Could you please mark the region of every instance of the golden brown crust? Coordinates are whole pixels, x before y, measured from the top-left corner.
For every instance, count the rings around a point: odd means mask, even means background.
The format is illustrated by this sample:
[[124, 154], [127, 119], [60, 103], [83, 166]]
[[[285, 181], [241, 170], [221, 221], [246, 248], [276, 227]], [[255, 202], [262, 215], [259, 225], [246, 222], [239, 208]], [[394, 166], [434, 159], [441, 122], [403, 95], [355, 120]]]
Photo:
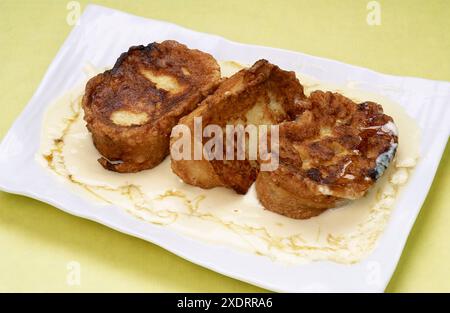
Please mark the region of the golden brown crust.
[[[276, 213], [297, 219], [306, 219], [320, 214], [330, 207], [336, 205], [335, 200], [323, 195], [317, 195], [313, 197], [302, 196], [295, 192], [282, 188], [277, 185], [277, 180], [272, 179], [269, 172], [260, 172], [256, 180], [255, 185], [258, 198], [263, 206], [267, 209]], [[285, 179], [289, 179], [289, 177], [284, 177]]]
[[172, 127], [178, 122], [179, 118], [194, 110], [199, 102], [215, 89], [220, 81], [220, 68], [212, 56], [198, 50], [192, 50], [174, 40], [134, 47], [121, 55], [112, 69], [96, 76], [88, 82], [82, 102], [88, 129], [92, 133], [94, 144], [103, 157], [99, 161], [106, 169], [119, 172], [135, 172], [157, 166], [169, 154], [169, 138]]
[[[187, 125], [193, 135], [194, 118], [201, 117], [203, 126], [214, 124], [223, 127], [227, 125], [248, 124], [258, 125], [265, 124], [277, 124], [285, 120], [290, 120], [302, 111], [301, 101], [306, 98], [303, 92], [303, 88], [296, 78], [295, 73], [284, 71], [265, 60], [260, 60], [248, 69], [244, 69], [222, 82], [216, 91], [201, 103], [197, 109], [180, 120], [180, 124]], [[172, 159], [172, 169], [186, 183], [205, 188], [211, 188], [219, 186], [225, 186], [233, 189], [239, 193], [246, 193], [248, 189], [255, 180], [259, 170], [259, 163], [246, 160], [225, 160], [225, 154], [222, 160], [176, 160]], [[171, 138], [172, 143], [179, 138]], [[194, 145], [194, 137], [191, 141]]]
[[268, 209], [293, 218], [308, 218], [319, 214], [325, 209], [338, 206], [346, 201], [362, 197], [381, 175], [394, 157], [398, 141], [396, 130], [392, 118], [384, 114], [380, 105], [372, 102], [356, 103], [338, 93], [315, 91], [310, 96], [310, 107], [294, 121], [280, 124], [280, 165], [277, 170], [259, 174], [256, 185], [257, 194], [263, 205]]
[[[223, 126], [227, 124], [279, 124], [280, 165], [275, 171], [269, 172], [259, 171], [259, 162], [245, 161], [172, 160], [172, 167], [175, 173], [187, 183], [204, 188], [211, 188], [219, 186], [229, 187], [240, 193], [245, 193], [254, 181], [258, 198], [266, 209], [295, 219], [306, 219], [320, 214], [329, 208], [340, 206], [350, 200], [362, 197], [381, 175], [394, 157], [398, 141], [396, 128], [391, 117], [384, 114], [381, 106], [372, 102], [357, 103], [337, 93], [317, 91], [312, 93], [307, 100], [303, 94], [303, 89], [296, 79], [292, 79], [291, 74], [283, 71], [265, 61], [259, 61], [250, 69], [241, 71], [222, 83], [213, 95], [209, 97], [192, 113], [181, 119], [180, 123], [188, 125], [193, 133], [194, 118], [201, 116], [203, 120], [203, 127], [210, 124], [217, 124]], [[269, 92], [278, 94], [277, 101], [284, 109], [272, 111], [268, 105], [270, 96], [261, 101]], [[257, 107], [256, 103], [265, 103], [260, 111], [266, 113], [253, 116], [246, 115]], [[284, 85], [275, 87], [277, 81], [282, 81]]]

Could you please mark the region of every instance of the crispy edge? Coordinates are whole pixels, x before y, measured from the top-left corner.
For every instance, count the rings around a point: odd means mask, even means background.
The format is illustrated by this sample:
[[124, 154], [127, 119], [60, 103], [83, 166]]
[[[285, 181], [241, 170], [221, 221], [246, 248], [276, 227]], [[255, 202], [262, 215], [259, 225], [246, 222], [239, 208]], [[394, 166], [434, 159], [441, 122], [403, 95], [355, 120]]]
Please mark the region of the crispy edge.
[[107, 71], [94, 77], [87, 83], [85, 94], [82, 101], [82, 106], [85, 112], [85, 119], [89, 130], [92, 134], [94, 144], [102, 156], [98, 161], [105, 169], [122, 173], [135, 172], [155, 167], [169, 154], [169, 137], [172, 127], [178, 122], [179, 118], [195, 109], [198, 103], [217, 87], [220, 81], [220, 67], [211, 55], [195, 49], [190, 49], [185, 46], [174, 41], [166, 41], [160, 44], [185, 48], [191, 53], [200, 54], [199, 58], [204, 57], [205, 67], [211, 67], [211, 73], [217, 77], [202, 85], [195, 94], [188, 95], [177, 105], [151, 125], [147, 124], [139, 126], [123, 127], [102, 122], [102, 117], [97, 118], [90, 107], [90, 98], [98, 85], [102, 83], [106, 76], [119, 69], [121, 65], [132, 51], [143, 49], [149, 49], [156, 44], [151, 44], [146, 47], [142, 46], [131, 47], [128, 52], [123, 53], [116, 62], [112, 70]]

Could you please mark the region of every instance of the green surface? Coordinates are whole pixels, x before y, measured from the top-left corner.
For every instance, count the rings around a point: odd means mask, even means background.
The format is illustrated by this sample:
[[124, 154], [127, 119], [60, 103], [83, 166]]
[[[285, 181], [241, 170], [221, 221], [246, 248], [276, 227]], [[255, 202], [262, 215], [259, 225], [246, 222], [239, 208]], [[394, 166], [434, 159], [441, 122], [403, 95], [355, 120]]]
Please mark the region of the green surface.
[[[368, 1], [194, 1], [110, 1], [96, 3], [138, 15], [173, 22], [195, 30], [221, 35], [235, 41], [283, 48], [339, 60], [391, 74], [415, 76], [450, 81], [450, 1], [431, 1], [411, 0], [381, 1], [381, 26], [369, 26], [366, 22]], [[20, 196], [0, 193], [0, 291], [191, 291], [240, 292], [261, 291], [261, 289], [215, 273], [188, 262], [156, 246], [120, 233], [95, 223], [72, 216], [40, 202]], [[66, 22], [67, 1], [34, 1], [0, 0], [0, 58], [2, 62], [0, 73], [0, 137], [4, 136], [14, 120], [29, 100], [71, 28]], [[387, 290], [391, 292], [426, 291], [450, 291], [450, 209], [450, 147], [447, 148], [432, 187], [409, 239], [396, 272]], [[67, 263], [76, 260], [81, 266], [81, 285], [67, 285]], [[88, 1], [80, 1], [83, 9]]]

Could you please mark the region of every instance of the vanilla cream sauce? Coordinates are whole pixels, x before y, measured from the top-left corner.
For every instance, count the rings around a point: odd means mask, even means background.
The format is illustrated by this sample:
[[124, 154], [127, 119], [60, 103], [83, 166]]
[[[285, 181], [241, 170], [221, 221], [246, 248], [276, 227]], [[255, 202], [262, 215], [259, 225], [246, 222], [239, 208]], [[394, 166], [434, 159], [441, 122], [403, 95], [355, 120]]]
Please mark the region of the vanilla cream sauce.
[[[385, 113], [393, 117], [399, 132], [399, 144], [396, 157], [386, 172], [364, 198], [354, 201], [347, 205], [336, 209], [331, 209], [316, 217], [306, 220], [295, 220], [265, 210], [257, 199], [254, 186], [244, 196], [222, 187], [206, 190], [185, 184], [171, 171], [169, 156], [156, 168], [137, 173], [121, 174], [105, 170], [97, 161], [100, 155], [93, 145], [91, 136], [85, 125], [81, 103], [84, 85], [68, 93], [51, 105], [46, 114], [43, 125], [40, 150], [36, 156], [38, 161], [57, 175], [71, 188], [86, 196], [94, 202], [117, 205], [136, 217], [150, 223], [156, 224], [200, 240], [268, 257], [276, 262], [299, 263], [317, 260], [329, 260], [341, 263], [356, 263], [372, 251], [379, 236], [385, 227], [396, 200], [415, 166], [419, 156], [419, 143], [420, 131], [415, 121], [407, 115], [401, 106], [384, 98], [357, 90], [354, 83], [343, 87], [326, 85], [302, 74], [297, 74], [307, 94], [316, 89], [337, 91], [358, 102], [373, 101], [382, 104]], [[223, 75], [229, 76], [243, 67], [235, 62], [220, 62]], [[89, 76], [95, 74], [91, 70]]]

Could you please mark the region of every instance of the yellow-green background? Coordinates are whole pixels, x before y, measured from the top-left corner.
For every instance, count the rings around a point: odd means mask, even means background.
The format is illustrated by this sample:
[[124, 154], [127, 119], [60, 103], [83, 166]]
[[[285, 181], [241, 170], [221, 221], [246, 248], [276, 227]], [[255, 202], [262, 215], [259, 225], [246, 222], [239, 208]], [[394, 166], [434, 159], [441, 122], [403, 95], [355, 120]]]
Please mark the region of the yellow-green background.
[[[250, 1], [238, 0], [228, 1], [198, 0], [132, 1], [104, 0], [96, 3], [146, 17], [173, 22], [195, 30], [221, 35], [234, 41], [278, 47], [339, 60], [387, 73], [450, 81], [450, 1], [399, 0], [381, 1], [382, 25], [369, 27], [366, 22], [367, 0]], [[120, 233], [95, 223], [66, 214], [48, 205], [24, 197], [0, 193], [0, 291], [189, 291], [240, 292], [261, 291], [261, 289], [215, 273], [188, 262], [156, 246]], [[66, 1], [0, 0], [0, 137], [4, 136], [14, 120], [29, 100], [42, 78], [44, 73], [71, 29], [66, 22]], [[395, 274], [387, 290], [391, 292], [424, 291], [450, 291], [450, 162], [450, 148], [447, 147], [432, 187], [411, 234]], [[66, 285], [67, 263], [73, 259], [81, 264], [81, 286]], [[87, 1], [79, 1], [84, 9]]]

